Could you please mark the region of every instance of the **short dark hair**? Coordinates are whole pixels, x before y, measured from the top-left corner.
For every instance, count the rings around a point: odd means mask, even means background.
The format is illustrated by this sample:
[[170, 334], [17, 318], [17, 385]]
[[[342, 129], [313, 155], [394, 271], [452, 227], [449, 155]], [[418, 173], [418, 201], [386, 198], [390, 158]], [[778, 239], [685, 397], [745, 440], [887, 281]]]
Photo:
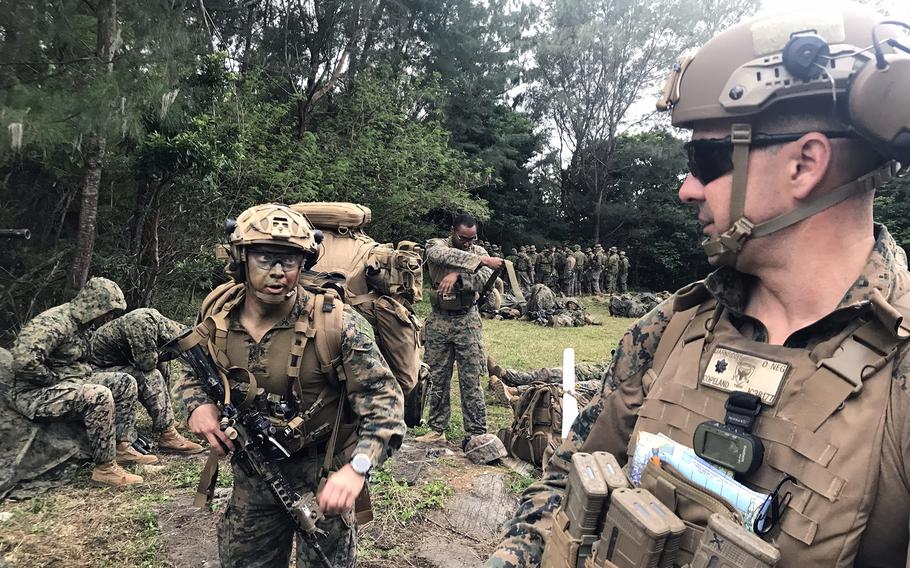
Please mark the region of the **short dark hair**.
[[476, 226], [477, 222], [475, 218], [471, 215], [466, 213], [460, 213], [454, 217], [452, 224], [452, 228], [454, 229], [460, 226], [463, 226], [467, 228], [471, 228]]

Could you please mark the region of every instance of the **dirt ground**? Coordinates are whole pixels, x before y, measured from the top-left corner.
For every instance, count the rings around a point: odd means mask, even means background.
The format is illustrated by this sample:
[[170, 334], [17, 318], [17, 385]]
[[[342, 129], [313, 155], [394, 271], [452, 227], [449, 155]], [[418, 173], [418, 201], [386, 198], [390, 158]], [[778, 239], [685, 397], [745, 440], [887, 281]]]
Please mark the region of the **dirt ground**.
[[[204, 461], [204, 455], [189, 458], [165, 457], [161, 465], [144, 467], [138, 470], [147, 479], [146, 487], [118, 491], [94, 486], [82, 475], [78, 481], [29, 500], [0, 502], [0, 568], [130, 566], [188, 568], [209, 568], [218, 567], [216, 525], [230, 494], [230, 479], [220, 479], [211, 512], [192, 506], [195, 484]], [[517, 495], [530, 478], [512, 471], [507, 465], [479, 466], [470, 463], [454, 444], [426, 445], [409, 440], [372, 481], [375, 521], [360, 529], [358, 566], [369, 568], [448, 568], [480, 566], [495, 545], [501, 524], [510, 517], [517, 505]]]
[[[511, 471], [504, 466], [475, 466], [452, 448], [411, 442], [404, 446], [387, 468], [393, 478], [418, 488], [432, 482], [443, 480], [452, 491], [441, 507], [425, 510], [403, 523], [395, 522], [379, 511], [377, 520], [362, 528], [360, 535], [361, 548], [359, 565], [368, 568], [395, 568], [399, 567], [448, 568], [479, 566], [495, 545], [501, 524], [509, 518], [517, 505], [517, 495], [510, 487]], [[185, 494], [172, 501], [162, 504], [156, 511], [162, 547], [160, 552], [167, 565], [177, 568], [210, 568], [218, 565], [216, 532], [215, 528], [219, 514], [198, 510], [192, 506], [192, 495]], [[230, 493], [230, 489], [222, 488], [215, 494], [214, 509], [221, 510]]]

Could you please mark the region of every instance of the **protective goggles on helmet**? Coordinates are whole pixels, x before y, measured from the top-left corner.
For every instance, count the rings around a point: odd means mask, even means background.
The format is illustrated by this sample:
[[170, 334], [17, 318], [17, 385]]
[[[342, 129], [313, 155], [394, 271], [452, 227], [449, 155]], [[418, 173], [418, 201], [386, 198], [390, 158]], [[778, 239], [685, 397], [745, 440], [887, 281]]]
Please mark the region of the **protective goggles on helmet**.
[[246, 252], [247, 261], [258, 268], [264, 270], [269, 270], [276, 264], [280, 264], [284, 272], [288, 272], [299, 269], [303, 265], [304, 258], [304, 254], [267, 251], [262, 251], [250, 250]]
[[[706, 185], [727, 174], [733, 170], [733, 145], [731, 136], [716, 139], [697, 139], [687, 142], [684, 146], [687, 153], [687, 163], [689, 171], [702, 185]], [[803, 137], [807, 133], [777, 134], [767, 134], [757, 133], [752, 135], [750, 149], [758, 149], [793, 142]], [[837, 131], [835, 132], [820, 132], [830, 139], [843, 138], [856, 138], [857, 134], [847, 131]]]

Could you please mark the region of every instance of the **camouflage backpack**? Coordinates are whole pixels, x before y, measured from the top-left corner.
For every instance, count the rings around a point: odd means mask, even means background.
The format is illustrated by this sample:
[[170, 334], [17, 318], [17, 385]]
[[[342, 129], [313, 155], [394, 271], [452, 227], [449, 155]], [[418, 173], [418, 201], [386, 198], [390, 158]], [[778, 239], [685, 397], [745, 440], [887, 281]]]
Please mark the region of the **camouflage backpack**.
[[544, 468], [546, 459], [561, 442], [562, 402], [563, 389], [560, 385], [547, 383], [533, 383], [513, 405], [514, 417], [511, 427], [500, 429], [497, 435], [502, 441], [510, 456], [529, 462], [537, 467]]
[[337, 289], [345, 303], [349, 304], [370, 323], [376, 334], [376, 343], [406, 395], [410, 398], [417, 395], [422, 401], [425, 388], [417, 388], [426, 375], [420, 373], [419, 342], [420, 324], [412, 308], [412, 303], [420, 300], [422, 292], [422, 262], [411, 243], [404, 241], [397, 247], [379, 243], [364, 233], [363, 227], [371, 221], [370, 208], [350, 203], [315, 202], [293, 204], [291, 208], [305, 215], [315, 227], [324, 233], [319, 259], [309, 274], [302, 274], [300, 279], [312, 285]]

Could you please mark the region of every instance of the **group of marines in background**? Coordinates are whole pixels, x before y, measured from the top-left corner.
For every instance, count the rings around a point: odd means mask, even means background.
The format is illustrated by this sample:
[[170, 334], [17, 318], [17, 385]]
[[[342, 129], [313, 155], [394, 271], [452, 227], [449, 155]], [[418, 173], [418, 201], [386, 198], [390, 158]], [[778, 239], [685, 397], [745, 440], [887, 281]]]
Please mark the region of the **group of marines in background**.
[[[568, 296], [626, 293], [628, 289], [628, 281], [630, 261], [625, 251], [612, 246], [605, 250], [600, 243], [583, 250], [580, 244], [559, 246], [551, 245], [538, 252], [536, 246], [532, 244], [510, 249], [509, 255], [505, 258], [513, 263], [521, 287], [526, 293], [535, 284], [544, 284], [555, 292]], [[502, 251], [499, 245], [482, 242], [482, 246], [491, 252], [491, 256], [502, 256]]]

